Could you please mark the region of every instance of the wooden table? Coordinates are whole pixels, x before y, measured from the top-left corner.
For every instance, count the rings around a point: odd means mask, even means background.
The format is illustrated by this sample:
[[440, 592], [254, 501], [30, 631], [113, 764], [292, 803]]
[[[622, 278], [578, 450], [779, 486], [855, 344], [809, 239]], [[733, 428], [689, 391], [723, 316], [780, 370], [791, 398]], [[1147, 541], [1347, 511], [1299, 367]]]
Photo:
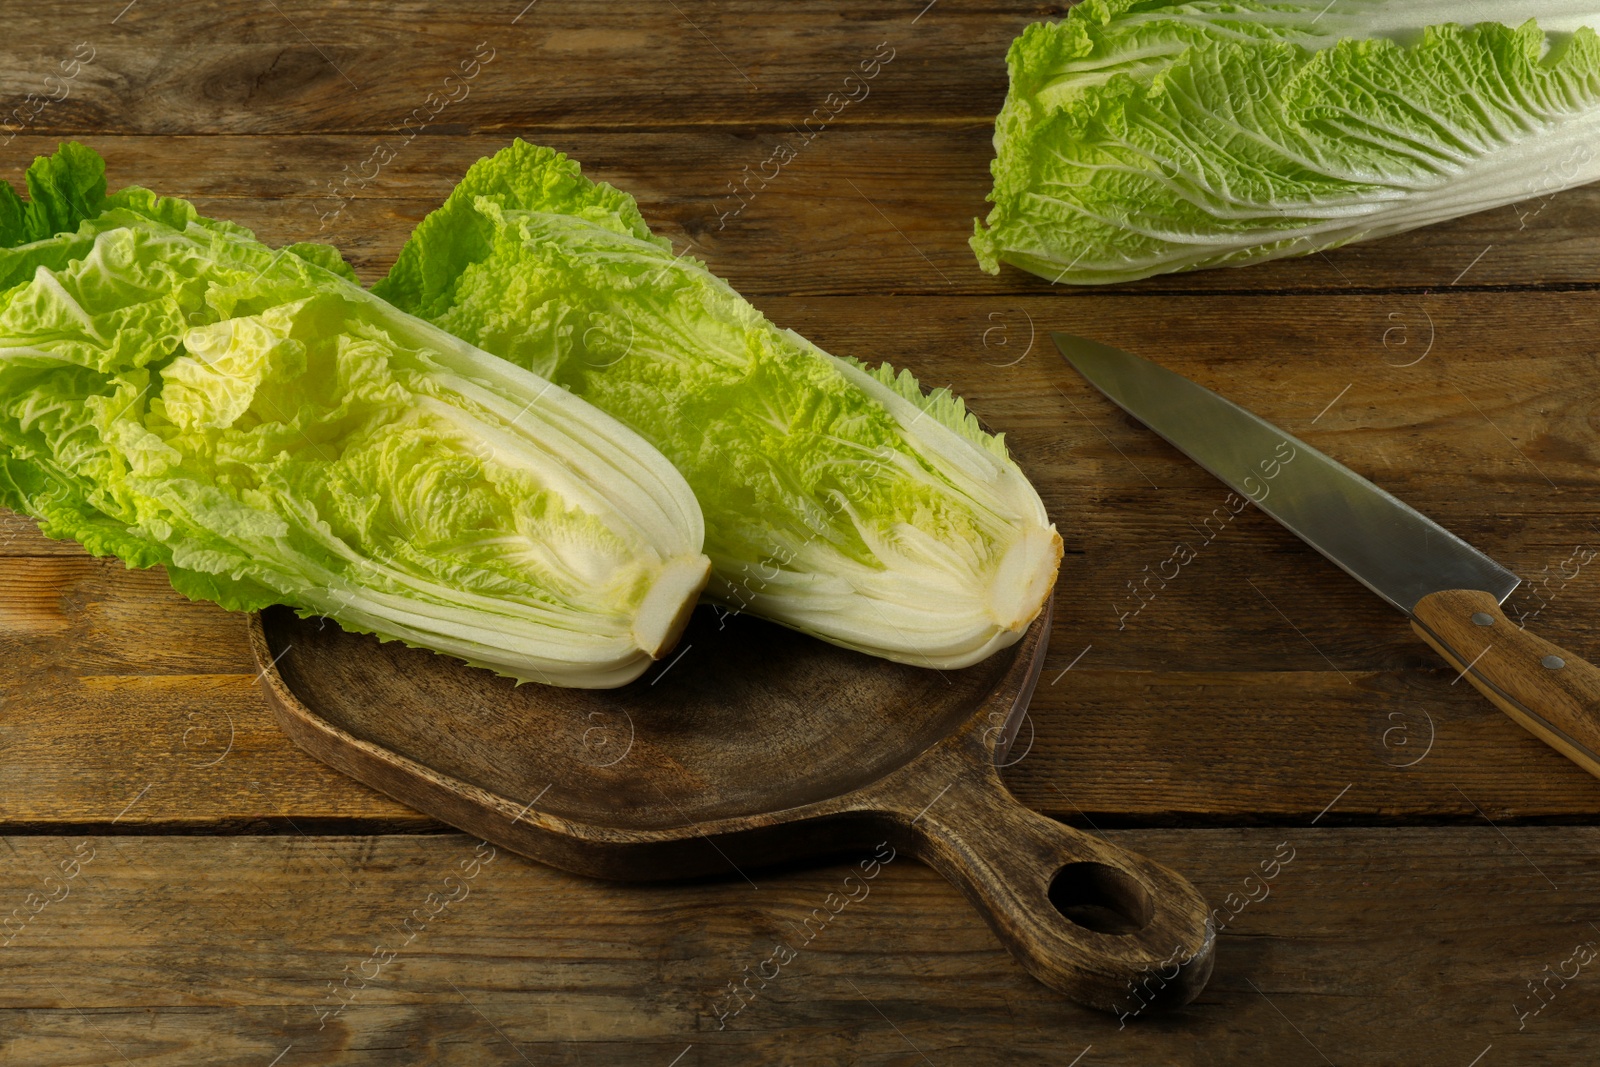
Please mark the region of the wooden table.
[[[1599, 654], [1595, 419], [1600, 398], [1600, 188], [1580, 190], [1323, 256], [1080, 292], [1013, 271], [982, 275], [965, 244], [988, 187], [990, 120], [1003, 98], [1005, 46], [1028, 21], [1064, 14], [1065, 4], [957, 0], [780, 4], [747, 0], [348, 4], [95, 1], [7, 9], [0, 98], [18, 106], [73, 54], [93, 59], [5, 148], [6, 178], [69, 135], [103, 152], [115, 184], [142, 183], [253, 227], [268, 241], [334, 240], [371, 282], [470, 162], [518, 135], [563, 149], [638, 198], [656, 230], [706, 261], [775, 319], [836, 352], [895, 363], [964, 395], [1034, 479], [1066, 541], [1050, 657], [1008, 780], [1022, 801], [1184, 870], [1227, 917], [1210, 988], [1184, 1011], [1123, 1022], [1069, 1005], [1024, 974], [952, 888], [909, 860], [893, 864], [738, 1015], [718, 1021], [717, 1000], [841, 882], [844, 864], [644, 888], [585, 881], [499, 852], [447, 905], [445, 880], [478, 844], [315, 763], [281, 737], [256, 686], [242, 618], [174, 594], [161, 572], [130, 572], [0, 515], [0, 911], [15, 916], [0, 949], [0, 1062], [8, 1064], [1007, 1064], [1371, 1064], [1473, 1066], [1592, 1063], [1600, 1024], [1600, 966], [1575, 964], [1600, 946], [1600, 784], [1511, 724], [1413, 637], [1405, 620], [1252, 508], [1207, 540], [1200, 529], [1226, 490], [1096, 395], [1046, 347], [1050, 327], [1116, 340], [1246, 404], [1410, 501], [1532, 580], [1509, 604], [1575, 651]], [[891, 52], [867, 92], [773, 175], [773, 153], [866, 59]], [[1128, 590], [1182, 541], [1198, 555], [1136, 614]], [[432, 92], [457, 96], [419, 131]], [[1269, 884], [1251, 876], [1292, 854]], [[445, 83], [477, 56], [474, 78]]]

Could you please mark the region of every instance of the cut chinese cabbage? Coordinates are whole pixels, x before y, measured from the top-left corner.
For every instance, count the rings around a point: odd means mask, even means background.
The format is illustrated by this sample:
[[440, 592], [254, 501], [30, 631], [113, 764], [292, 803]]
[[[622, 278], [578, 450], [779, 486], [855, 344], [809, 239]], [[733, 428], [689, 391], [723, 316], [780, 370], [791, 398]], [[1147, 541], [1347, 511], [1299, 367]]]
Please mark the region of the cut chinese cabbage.
[[993, 208], [970, 241], [981, 265], [993, 274], [1002, 260], [1057, 282], [1080, 284], [1126, 281], [1164, 272], [1255, 262], [1331, 248], [1542, 195], [1600, 178], [1600, 0], [1509, 0], [1497, 4], [1448, 0], [1190, 0], [1084, 0], [1062, 22], [1031, 24], [1009, 49], [1010, 91], [995, 128]]
[[319, 263], [337, 263], [328, 250], [272, 251], [239, 226], [200, 218], [190, 204], [131, 186], [107, 198], [99, 156], [70, 144], [29, 170], [30, 204], [0, 195], [0, 405], [0, 503], [40, 518], [43, 530], [138, 567], [163, 564], [178, 591], [241, 611], [284, 603], [356, 630], [447, 653], [520, 680], [600, 687], [628, 682], [675, 640], [707, 576], [702, 515], [683, 477], [638, 435], [571, 394], [392, 307]]
[[908, 663], [943, 668], [971, 664], [1015, 641], [1041, 609], [1054, 580], [1062, 544], [1037, 494], [1007, 453], [945, 389], [926, 396], [910, 375], [831, 356], [792, 331], [777, 328], [704, 265], [651, 234], [630, 195], [583, 177], [575, 161], [521, 141], [474, 165], [444, 204], [420, 224], [377, 293], [448, 331], [556, 382], [620, 419], [658, 447], [685, 474], [704, 510], [712, 595], [731, 609], [755, 613], [844, 646]]

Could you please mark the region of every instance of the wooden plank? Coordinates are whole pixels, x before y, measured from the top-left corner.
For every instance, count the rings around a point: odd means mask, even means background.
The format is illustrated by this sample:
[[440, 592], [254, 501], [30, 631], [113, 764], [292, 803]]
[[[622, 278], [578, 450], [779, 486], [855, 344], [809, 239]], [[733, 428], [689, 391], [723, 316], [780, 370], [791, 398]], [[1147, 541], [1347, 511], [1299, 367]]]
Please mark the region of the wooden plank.
[[[156, 826], [168, 829], [274, 829], [309, 832], [326, 823], [429, 830], [439, 824], [327, 768], [286, 741], [255, 685], [253, 664], [220, 664], [220, 673], [132, 673], [75, 675], [57, 664], [27, 673], [25, 682], [0, 688], [0, 758], [7, 770], [0, 792], [0, 821], [11, 827], [58, 827], [68, 812], [78, 813], [71, 821], [102, 826]], [[217, 631], [190, 630], [189, 640], [208, 645], [220, 661], [245, 651], [239, 620], [207, 606]], [[6, 684], [18, 673], [8, 667]]]
[[[1531, 579], [1508, 605], [1538, 630], [1593, 658], [1600, 593], [1600, 535], [1591, 422], [1597, 294], [1440, 294], [1422, 299], [1434, 326], [1434, 349], [1413, 367], [1395, 367], [1391, 297], [1074, 297], [1068, 305], [923, 298], [763, 299], [766, 310], [836, 352], [912, 366], [929, 386], [950, 385], [1011, 442], [1067, 540], [1050, 655], [1032, 710], [1033, 749], [1008, 772], [1023, 801], [1076, 822], [1119, 824], [1194, 818], [1241, 822], [1305, 819], [1348, 784], [1353, 787], [1333, 817], [1370, 820], [1475, 819], [1474, 803], [1500, 821], [1600, 816], [1597, 784], [1497, 713], [1415, 638], [1403, 618], [1253, 508], [1230, 517], [1226, 491], [1192, 463], [1117, 412], [1046, 350], [1042, 332], [1056, 324], [1116, 339], [1222, 391], [1374, 478]], [[156, 783], [121, 823], [173, 826], [374, 819], [382, 826], [428, 826], [428, 821], [323, 770], [280, 739], [255, 692], [242, 619], [174, 594], [158, 572], [125, 573], [115, 562], [59, 555], [60, 545], [24, 532], [0, 550], [1, 693], [0, 732], [8, 773], [0, 819], [26, 826], [109, 823], [145, 785]], [[220, 731], [219, 708], [247, 740], [216, 764], [210, 747], [186, 755], [180, 739], [192, 724]], [[1180, 542], [1197, 554], [1178, 571], [1165, 566]], [[1130, 581], [1149, 598], [1138, 612]]]
[[[719, 124], [786, 126], [825, 106], [814, 122], [896, 122], [988, 118], [998, 110], [1006, 89], [1006, 47], [1030, 21], [1065, 13], [1068, 5], [909, 0], [888, 4], [850, 0], [776, 17], [772, 6], [752, 0], [646, 5], [622, 14], [603, 0], [445, 3], [411, 0], [372, 9], [289, 0], [267, 7], [129, 5], [125, 13], [83, 0], [57, 5], [49, 14], [20, 12], [0, 56], [0, 94], [33, 130], [205, 134], [255, 132], [373, 132], [430, 119], [431, 130], [521, 129], [533, 125], [625, 127]], [[42, 111], [26, 94], [50, 99]], [[844, 80], [866, 74], [865, 86]]]
[[41, 556], [45, 555], [88, 558], [88, 554], [75, 541], [50, 539], [39, 532], [37, 522], [30, 517], [0, 507], [0, 556]]
[[[656, 1065], [794, 1062], [901, 1064], [1114, 1064], [1359, 1063], [1381, 1065], [1585, 1062], [1596, 1038], [1600, 991], [1594, 975], [1597, 828], [1330, 830], [1303, 826], [1255, 830], [1151, 830], [1114, 833], [1115, 840], [1187, 872], [1216, 907], [1222, 929], [1214, 978], [1196, 1003], [1165, 1019], [1140, 1015], [1131, 993], [1125, 1019], [1071, 1006], [1025, 975], [951, 886], [900, 857], [807, 940], [803, 923], [854, 868], [838, 865], [677, 886], [622, 886], [579, 879], [485, 849], [464, 836], [8, 837], [0, 897], [11, 920], [0, 999], [0, 1060], [39, 1067], [82, 1062], [348, 1064], [410, 1062]], [[795, 952], [785, 963], [768, 964], [780, 942]], [[750, 977], [742, 1009], [728, 991]]]
[[[1598, 187], [1296, 261], [1154, 279], [1118, 290], [1066, 291], [1014, 270], [981, 275], [964, 243], [989, 187], [990, 121], [1004, 94], [1004, 47], [1027, 21], [1063, 14], [1067, 4], [949, 0], [790, 6], [707, 0], [615, 10], [595, 2], [187, 5], [67, 0], [10, 16], [0, 58], [0, 125], [84, 41], [95, 57], [6, 147], [0, 177], [70, 135], [107, 152], [114, 186], [135, 180], [256, 228], [269, 241], [333, 239], [371, 282], [470, 162], [518, 135], [563, 149], [637, 197], [656, 230], [705, 260], [773, 316], [839, 353], [892, 360], [965, 395], [1034, 476], [1068, 543], [1051, 656], [1008, 779], [1021, 799], [1180, 868], [1224, 911], [1216, 978], [1197, 1004], [1166, 1020], [1093, 1017], [1028, 979], [951, 887], [903, 859], [732, 1018], [725, 995], [840, 886], [845, 867], [815, 867], [679, 886], [616, 886], [582, 880], [502, 854], [464, 883], [474, 843], [321, 767], [285, 742], [256, 694], [241, 619], [173, 594], [159, 571], [127, 573], [0, 511], [0, 826], [12, 829], [0, 875], [0, 1063], [594, 1063], [1199, 1064], [1356, 1062], [1388, 1065], [1586, 1062], [1596, 1038], [1592, 911], [1600, 827], [1515, 825], [1600, 819], [1597, 783], [1510, 724], [1415, 640], [1400, 617], [1253, 510], [1203, 532], [1226, 494], [1206, 476], [1100, 399], [1042, 347], [1050, 327], [1105, 336], [1218, 388], [1377, 479], [1536, 581], [1509, 608], [1593, 657], [1598, 526], [1594, 427]], [[895, 57], [776, 178], [741, 185], [883, 40]], [[406, 128], [482, 41], [495, 57], [414, 139]], [[1128, 592], [1192, 536], [1205, 544], [1135, 615]], [[338, 1016], [332, 986], [373, 966], [395, 953]], [[1283, 843], [1296, 851], [1263, 900], [1257, 875]], [[1232, 828], [1130, 829], [1180, 820]]]
[[[194, 200], [203, 211], [245, 224], [273, 244], [322, 239], [338, 245], [368, 283], [384, 275], [415, 224], [443, 199], [472, 162], [505, 146], [515, 134], [569, 153], [592, 175], [634, 194], [651, 226], [751, 296], [881, 293], [1073, 298], [1110, 292], [1352, 292], [1399, 287], [1437, 291], [1490, 287], [1591, 286], [1600, 274], [1600, 246], [1591, 239], [1590, 221], [1600, 210], [1600, 187], [1590, 187], [1319, 255], [1249, 267], [1164, 276], [1113, 289], [1064, 288], [1007, 266], [997, 278], [980, 272], [967, 244], [974, 217], [987, 213], [991, 131], [986, 123], [829, 129], [779, 171], [761, 168], [785, 132], [713, 126], [627, 133], [534, 126], [456, 137], [428, 136], [402, 147], [377, 135], [149, 136], [83, 135], [107, 159], [112, 187], [135, 183]], [[1391, 363], [1407, 360], [1399, 342], [1426, 336], [1431, 299], [1416, 293], [1394, 296], [1376, 335], [1389, 334]], [[33, 156], [54, 150], [56, 137], [24, 134], [8, 145], [0, 174], [16, 182]], [[383, 168], [363, 165], [381, 144], [395, 153]]]
[[0, 648], [0, 765], [0, 822], [16, 827], [58, 823], [68, 809], [87, 822], [193, 827], [240, 826], [313, 827], [320, 818], [377, 819], [377, 825], [436, 826], [432, 821], [328, 769], [285, 742], [255, 684], [256, 666], [244, 638], [245, 619], [208, 603], [192, 602], [171, 589], [162, 570], [128, 571], [115, 561], [80, 554], [0, 557]]

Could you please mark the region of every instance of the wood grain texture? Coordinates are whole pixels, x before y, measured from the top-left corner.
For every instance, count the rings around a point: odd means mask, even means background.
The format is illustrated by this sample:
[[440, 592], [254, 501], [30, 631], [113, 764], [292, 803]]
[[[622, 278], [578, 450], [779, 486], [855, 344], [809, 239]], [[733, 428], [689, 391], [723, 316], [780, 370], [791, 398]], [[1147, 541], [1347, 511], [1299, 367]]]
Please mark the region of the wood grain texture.
[[[1223, 490], [1028, 342], [1058, 327], [1149, 355], [1273, 419], [1421, 508], [1530, 579], [1507, 613], [1592, 658], [1600, 571], [1571, 563], [1600, 539], [1595, 487], [1600, 188], [1583, 189], [1304, 259], [1151, 279], [1115, 290], [1065, 291], [1017, 270], [983, 276], [965, 244], [989, 186], [990, 121], [1004, 94], [1003, 48], [1019, 28], [1066, 5], [959, 0], [781, 5], [705, 0], [619, 8], [587, 0], [492, 3], [177, 5], [72, 0], [8, 12], [0, 65], [1, 178], [70, 135], [106, 153], [113, 185], [137, 181], [253, 227], [268, 241], [335, 239], [370, 283], [469, 163], [518, 135], [562, 149], [636, 196], [656, 231], [705, 260], [776, 319], [839, 353], [888, 360], [959, 392], [1010, 441], [1068, 541], [1049, 659], [1004, 777], [1018, 799], [1189, 874], [1225, 919], [1215, 978], [1190, 1008], [1119, 1024], [1074, 1007], [1020, 970], [969, 906], [936, 873], [899, 858], [766, 985], [750, 977], [842, 887], [842, 866], [660, 888], [591, 882], [500, 854], [452, 904], [475, 857], [473, 842], [304, 756], [280, 734], [254, 682], [244, 619], [177, 597], [157, 572], [129, 574], [0, 511], [0, 825], [14, 830], [0, 874], [0, 916], [34, 915], [0, 952], [0, 1063], [608, 1063], [1118, 1064], [1361, 1063], [1455, 1067], [1588, 1062], [1597, 1036], [1592, 964], [1567, 979], [1593, 932], [1595, 828], [1512, 823], [1600, 821], [1596, 782], [1492, 708], [1371, 595], [1253, 510], [1222, 521]], [[748, 178], [882, 41], [896, 49], [864, 100], [847, 108], [774, 179]], [[405, 125], [484, 40], [497, 50], [470, 88], [413, 138]], [[5, 121], [83, 41], [96, 51], [66, 93], [19, 128]], [[331, 986], [376, 967], [375, 946], [398, 952], [341, 1015]], [[49, 900], [79, 844], [96, 851], [63, 900]], [[1174, 578], [1168, 561], [1180, 542], [1202, 549]], [[362, 168], [381, 145], [397, 155], [375, 176]], [[760, 994], [720, 1025], [747, 979]]]
[[[1563, 1065], [1588, 1062], [1597, 1034], [1600, 982], [1581, 952], [1600, 940], [1590, 923], [1599, 886], [1596, 828], [1332, 830], [1304, 826], [1262, 830], [1147, 830], [1112, 833], [1114, 841], [1191, 872], [1223, 924], [1213, 982], [1191, 1006], [1162, 1016], [1141, 1015], [1130, 992], [1125, 1021], [1072, 1006], [1021, 971], [959, 895], [931, 871], [901, 856], [881, 864], [866, 896], [840, 907], [845, 879], [872, 850], [845, 864], [693, 885], [638, 886], [594, 882], [484, 849], [465, 836], [29, 837], [7, 838], [0, 896], [6, 915], [32, 895], [57, 894], [0, 951], [0, 1063], [37, 1067], [88, 1063], [241, 1064], [430, 1064], [689, 1065], [769, 1063], [1042, 1065], [1112, 1065], [1358, 1063], [1384, 1067], [1464, 1067], [1493, 1046], [1480, 1064]], [[67, 882], [59, 865], [80, 850], [93, 857]]]
[[1206, 903], [1180, 874], [1024, 807], [1007, 792], [997, 770], [1038, 679], [1051, 621], [1048, 607], [1013, 646], [964, 670], [923, 670], [840, 649], [754, 618], [696, 613], [680, 654], [639, 684], [603, 692], [520, 685], [428, 651], [381, 643], [277, 608], [252, 617], [251, 642], [265, 692], [286, 734], [324, 762], [459, 829], [561, 869], [604, 877], [655, 880], [721, 874], [868, 847], [879, 839], [928, 863], [956, 884], [1029, 972], [1076, 1002], [1114, 1011], [1128, 984], [1160, 971], [1161, 983], [1148, 999], [1152, 1009], [1182, 1005], [1200, 993], [1211, 971], [1215, 943]]
[[[1527, 205], [1498, 209], [1374, 242], [1251, 267], [1166, 275], [1125, 286], [1085, 289], [1055, 285], [1012, 267], [993, 277], [979, 270], [967, 243], [974, 217], [986, 215], [992, 128], [986, 120], [953, 124], [830, 128], [774, 176], [742, 185], [785, 139], [786, 131], [712, 125], [626, 132], [529, 126], [484, 133], [421, 137], [406, 144], [377, 134], [138, 136], [74, 133], [107, 157], [111, 185], [140, 184], [192, 199], [201, 210], [248, 225], [273, 244], [315, 239], [335, 242], [369, 284], [386, 273], [411, 229], [448, 194], [468, 166], [520, 136], [571, 154], [591, 177], [611, 182], [636, 197], [651, 228], [709, 265], [746, 295], [846, 295], [872, 293], [1041, 297], [1066, 301], [1109, 293], [1348, 292], [1406, 288], [1390, 297], [1375, 336], [1388, 338], [1387, 361], [1402, 364], [1424, 349], [1433, 300], [1442, 293], [1501, 288], [1600, 287], [1600, 247], [1591, 238], [1590, 221], [1600, 209], [1600, 187], [1579, 188]], [[19, 134], [6, 148], [0, 175], [17, 181], [33, 156], [54, 150], [59, 136]], [[395, 154], [383, 168], [363, 165], [381, 145]], [[544, 90], [532, 81], [517, 91], [532, 98]]]
[[1436, 592], [1416, 603], [1412, 627], [1475, 687], [1516, 722], [1593, 775], [1600, 777], [1600, 671], [1581, 657], [1515, 625], [1503, 615], [1495, 595], [1478, 590], [1461, 589]]
[[[1097, 294], [1004, 303], [977, 298], [765, 298], [758, 301], [775, 319], [839, 353], [911, 367], [930, 386], [949, 385], [1008, 440], [1061, 530], [1067, 546], [1046, 670], [1008, 778], [1022, 802], [1082, 826], [1186, 820], [1239, 822], [1308, 819], [1344, 786], [1355, 784], [1329, 819], [1479, 819], [1452, 784], [1498, 820], [1591, 818], [1600, 813], [1600, 788], [1489, 706], [1412, 634], [1404, 618], [1252, 508], [1229, 517], [1224, 487], [1114, 407], [1028, 336], [1058, 326], [1109, 336], [1261, 413], [1404, 498], [1527, 578], [1506, 609], [1582, 656], [1599, 648], [1600, 571], [1573, 554], [1600, 541], [1600, 498], [1588, 488], [1595, 482], [1600, 295], [1584, 293], [1442, 293], [1423, 298], [1383, 296], [1134, 297]], [[250, 692], [245, 620], [177, 596], [156, 572], [132, 573], [40, 536], [14, 516], [0, 530], [0, 605], [25, 592], [28, 612], [39, 611], [38, 553], [79, 555], [86, 570], [61, 569], [55, 596], [71, 626], [50, 636], [18, 631], [0, 674], [12, 711], [0, 716], [0, 742], [11, 745], [4, 787], [8, 816], [36, 826], [109, 822], [144, 785], [157, 781], [123, 823], [325, 824], [347, 816], [396, 827], [434, 824], [308, 761], [273, 733], [267, 708]], [[225, 707], [256, 744], [209, 767], [170, 762], [173, 716], [214, 702], [215, 676], [237, 676]], [[1396, 308], [1413, 331], [1433, 321], [1431, 350], [1413, 366], [1401, 366]], [[85, 691], [77, 678], [165, 674], [166, 690]], [[1197, 557], [1163, 584], [1178, 543], [1197, 549]]]
[[[432, 116], [429, 132], [450, 134], [532, 126], [626, 128], [712, 124], [779, 127], [799, 122], [833, 94], [853, 91], [842, 83], [886, 41], [895, 57], [870, 83], [870, 95], [833, 119], [832, 124], [986, 121], [998, 110], [1006, 89], [1005, 48], [1029, 22], [1066, 13], [1068, 3], [1006, 4], [944, 0], [919, 18], [928, 0], [852, 1], [792, 9], [781, 18], [759, 0], [649, 4], [622, 11], [604, 0], [553, 3], [548, 0], [472, 0], [447, 7], [419, 0], [376, 6], [283, 0], [264, 8], [136, 3], [117, 19], [119, 6], [72, 0], [47, 11], [21, 12], [1, 56], [0, 99], [62, 92], [42, 82], [84, 41], [95, 50], [61, 98], [30, 119], [29, 129], [49, 133], [85, 130], [148, 134], [391, 132], [437, 91], [451, 102]], [[445, 83], [482, 44], [491, 51], [464, 88]]]

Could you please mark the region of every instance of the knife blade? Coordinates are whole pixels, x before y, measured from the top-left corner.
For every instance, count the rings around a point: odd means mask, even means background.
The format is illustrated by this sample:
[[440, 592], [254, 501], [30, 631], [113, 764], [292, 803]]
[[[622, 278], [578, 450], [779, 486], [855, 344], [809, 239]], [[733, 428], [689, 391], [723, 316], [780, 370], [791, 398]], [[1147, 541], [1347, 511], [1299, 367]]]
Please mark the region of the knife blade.
[[1095, 341], [1055, 332], [1052, 336], [1064, 359], [1107, 397], [1411, 619], [1413, 629], [1509, 717], [1600, 778], [1600, 669], [1511, 623], [1499, 607], [1521, 582], [1514, 573], [1372, 482], [1239, 405], [1157, 364]]

